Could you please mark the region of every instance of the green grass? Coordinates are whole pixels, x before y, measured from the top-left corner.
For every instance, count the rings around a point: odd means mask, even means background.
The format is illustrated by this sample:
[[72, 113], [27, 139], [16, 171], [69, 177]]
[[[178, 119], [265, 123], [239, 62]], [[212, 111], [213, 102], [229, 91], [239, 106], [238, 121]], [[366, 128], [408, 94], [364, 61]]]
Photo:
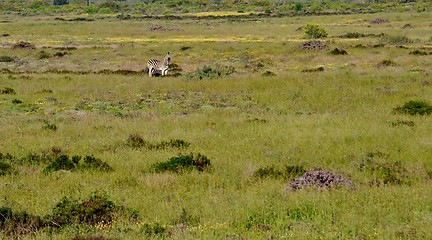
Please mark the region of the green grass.
[[[432, 19], [430, 14], [412, 12], [326, 16], [310, 16], [237, 20], [215, 19], [199, 20], [121, 20], [109, 17], [89, 22], [70, 22], [54, 20], [55, 16], [33, 17], [7, 16], [14, 21], [1, 23], [2, 31], [11, 34], [1, 43], [32, 42], [38, 49], [0, 48], [0, 56], [14, 56], [14, 62], [0, 62], [0, 85], [0, 183], [1, 189], [0, 206], [18, 213], [25, 212], [32, 216], [49, 216], [62, 199], [79, 199], [70, 201], [81, 208], [86, 198], [96, 191], [104, 193], [109, 202], [136, 211], [137, 219], [111, 217], [109, 224], [99, 221], [67, 224], [58, 230], [48, 227], [20, 237], [27, 239], [70, 239], [88, 236], [101, 236], [107, 239], [231, 239], [431, 239], [430, 225], [432, 196], [430, 189], [432, 162], [432, 117], [427, 114], [404, 114], [410, 103], [422, 103], [428, 112], [432, 99], [430, 56], [410, 54], [414, 49], [430, 52], [429, 36], [424, 35]], [[356, 189], [308, 190], [288, 191], [290, 178], [317, 169], [334, 172], [352, 180]], [[298, 48], [304, 40], [304, 32], [295, 30], [307, 24], [318, 24], [326, 29], [329, 49], [345, 49], [349, 55], [333, 55], [326, 51], [306, 51]], [[67, 156], [93, 156], [89, 164], [109, 166], [111, 171], [77, 171], [65, 168], [45, 174], [43, 170], [57, 158], [72, 162]], [[151, 78], [143, 71], [149, 58], [162, 58], [168, 50], [174, 63], [178, 65], [180, 74]], [[199, 153], [212, 161], [210, 171], [183, 171], [179, 175], [176, 167], [189, 160], [180, 161], [175, 156], [196, 156], [189, 153]], [[355, 29], [358, 33], [408, 37], [417, 41], [387, 41], [383, 47], [374, 48], [380, 41], [379, 37], [339, 38]], [[217, 78], [191, 78], [189, 74], [203, 74], [209, 69], [236, 69], [228, 75]], [[379, 17], [388, 18], [391, 24], [370, 25], [370, 21]], [[180, 31], [149, 31], [154, 24]], [[51, 55], [48, 59], [37, 56], [42, 50]], [[149, 171], [157, 166], [175, 171]], [[86, 164], [84, 157], [76, 165], [80, 170]], [[61, 50], [69, 53], [62, 56], [51, 56]], [[407, 22], [415, 27], [401, 29]], [[324, 71], [303, 71], [322, 67]], [[396, 64], [381, 66], [385, 60]], [[275, 73], [270, 76], [262, 76], [267, 72]], [[366, 48], [355, 48], [360, 43]]]

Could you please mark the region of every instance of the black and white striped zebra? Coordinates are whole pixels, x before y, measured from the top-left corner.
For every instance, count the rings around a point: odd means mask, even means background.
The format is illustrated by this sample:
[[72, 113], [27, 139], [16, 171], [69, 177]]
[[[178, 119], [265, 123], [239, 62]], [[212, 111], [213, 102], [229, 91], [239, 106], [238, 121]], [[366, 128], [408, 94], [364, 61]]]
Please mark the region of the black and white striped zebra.
[[163, 76], [167, 75], [168, 69], [171, 59], [169, 53], [169, 51], [165, 56], [163, 61], [162, 62], [158, 60], [154, 59], [152, 59], [148, 60], [147, 64], [149, 72], [149, 77], [151, 77], [155, 75], [155, 74], [159, 74]]

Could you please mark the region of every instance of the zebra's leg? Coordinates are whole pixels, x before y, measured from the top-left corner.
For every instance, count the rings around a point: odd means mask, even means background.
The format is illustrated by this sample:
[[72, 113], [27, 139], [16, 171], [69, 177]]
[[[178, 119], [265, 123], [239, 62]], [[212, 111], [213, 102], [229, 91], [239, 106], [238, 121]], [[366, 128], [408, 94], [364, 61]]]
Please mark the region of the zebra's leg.
[[149, 68], [149, 77], [152, 77], [153, 73], [152, 75], [152, 68]]

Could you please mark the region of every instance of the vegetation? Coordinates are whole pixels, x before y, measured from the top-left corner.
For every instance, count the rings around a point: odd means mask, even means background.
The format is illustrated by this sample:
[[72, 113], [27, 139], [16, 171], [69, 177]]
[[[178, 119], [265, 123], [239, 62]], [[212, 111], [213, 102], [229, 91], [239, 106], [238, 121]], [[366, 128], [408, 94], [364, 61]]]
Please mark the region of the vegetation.
[[[11, 56], [15, 60], [0, 62], [0, 239], [330, 239], [432, 239], [430, 228], [432, 167], [431, 136], [432, 71], [430, 67], [431, 37], [428, 33], [432, 20], [430, 1], [362, 3], [358, 1], [268, 2], [264, 1], [232, 2], [165, 1], [138, 3], [117, 1], [113, 4], [70, 0], [66, 5], [52, 6], [53, 1], [5, 1], [0, 2], [0, 56]], [[149, 78], [145, 70], [148, 58], [162, 59], [168, 50], [173, 59], [168, 76]], [[326, 38], [306, 40], [304, 29], [307, 23], [321, 26], [327, 33]], [[350, 54], [334, 55], [330, 52], [336, 48]], [[38, 58], [41, 51], [48, 53], [49, 58]], [[383, 36], [405, 36], [392, 39]]]

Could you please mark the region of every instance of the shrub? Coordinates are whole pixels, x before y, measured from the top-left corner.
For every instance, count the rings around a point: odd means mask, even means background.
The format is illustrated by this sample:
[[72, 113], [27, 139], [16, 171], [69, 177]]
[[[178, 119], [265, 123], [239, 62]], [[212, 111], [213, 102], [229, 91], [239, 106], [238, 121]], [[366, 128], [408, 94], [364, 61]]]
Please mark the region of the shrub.
[[1, 161], [0, 162], [0, 176], [2, 176], [13, 173], [14, 171], [11, 165], [8, 163]]
[[276, 74], [271, 71], [267, 71], [262, 74], [263, 77], [267, 77], [276, 76]]
[[410, 101], [399, 107], [394, 108], [393, 112], [398, 113], [413, 115], [428, 115], [432, 113], [432, 105], [429, 104], [424, 101]]
[[380, 43], [393, 44], [409, 44], [414, 42], [415, 41], [405, 36], [397, 36], [383, 35], [379, 40]]
[[154, 164], [150, 167], [150, 171], [158, 173], [167, 171], [172, 172], [180, 173], [182, 172], [194, 170], [203, 171], [209, 168], [210, 164], [210, 160], [205, 156], [198, 153], [199, 154], [180, 155], [172, 158], [165, 162], [159, 162]]
[[126, 142], [126, 145], [133, 148], [141, 148], [148, 144], [148, 143], [141, 138], [138, 134], [130, 134]]
[[13, 238], [19, 238], [19, 235], [32, 234], [45, 226], [44, 221], [39, 216], [35, 216], [24, 212], [14, 212], [11, 208], [5, 207], [0, 207], [0, 229], [2, 233]]
[[428, 53], [424, 51], [416, 50], [412, 51], [409, 53], [411, 55], [424, 56], [428, 55]]
[[304, 175], [298, 178], [293, 179], [289, 184], [289, 190], [297, 190], [305, 188], [318, 188], [323, 189], [338, 188], [343, 186], [353, 188], [354, 186], [353, 182], [347, 178], [341, 175], [336, 174], [330, 171], [316, 170], [318, 171], [313, 171], [304, 173]]
[[148, 237], [156, 236], [160, 236], [163, 235], [167, 232], [167, 228], [164, 226], [158, 223], [156, 223], [150, 224], [146, 223], [141, 226], [140, 231], [142, 233]]
[[319, 67], [311, 69], [305, 69], [301, 71], [303, 72], [320, 72], [324, 71], [324, 67], [320, 66], [322, 67]]
[[58, 6], [65, 5], [69, 4], [68, 0], [54, 0], [53, 3], [53, 5]]
[[332, 50], [331, 49], [330, 54], [337, 55], [348, 55], [347, 51], [342, 49], [336, 48]]
[[54, 124], [52, 124], [48, 122], [44, 122], [44, 126], [41, 128], [45, 129], [55, 131], [57, 130], [57, 126]]
[[395, 120], [397, 121], [394, 121], [389, 124], [392, 124], [390, 125], [394, 127], [405, 126], [414, 127], [415, 125], [414, 121], [399, 120]]
[[51, 57], [51, 53], [50, 55], [48, 52], [41, 50], [43, 51], [38, 52], [36, 56], [38, 59], [46, 59]]
[[207, 79], [214, 79], [228, 76], [235, 72], [235, 71], [234, 67], [217, 67], [205, 66], [201, 69], [198, 68], [195, 72], [188, 74], [188, 78], [191, 79], [200, 79], [198, 80]]
[[21, 100], [17, 99], [13, 99], [12, 102], [14, 104], [19, 104], [23, 103]]
[[46, 217], [46, 218], [52, 227], [60, 227], [72, 224], [86, 224], [94, 226], [100, 223], [110, 224], [118, 217], [127, 213], [132, 218], [136, 218], [137, 216], [135, 212], [132, 213], [125, 210], [123, 206], [116, 205], [115, 203], [108, 199], [106, 195], [95, 192], [91, 194], [90, 198], [86, 200], [72, 199], [65, 197], [59, 202], [56, 205], [53, 209], [51, 214]]
[[313, 39], [319, 38], [323, 38], [327, 37], [328, 34], [326, 30], [318, 25], [312, 24], [308, 24], [304, 27], [304, 31], [307, 37], [310, 38], [315, 38]]
[[368, 153], [362, 161], [359, 166], [359, 170], [367, 172], [373, 176], [373, 178], [370, 183], [373, 185], [378, 185], [382, 184], [386, 185], [391, 184], [399, 184], [406, 183], [407, 174], [407, 170], [403, 167], [401, 162], [388, 162], [389, 155], [378, 151], [379, 152], [374, 152]]
[[180, 139], [172, 139], [168, 141], [162, 141], [158, 143], [151, 143], [142, 139], [138, 134], [131, 134], [128, 138], [126, 144], [127, 146], [138, 149], [140, 148], [144, 148], [150, 150], [163, 150], [169, 148], [176, 148], [180, 149], [182, 148], [186, 148], [190, 146], [190, 143]]
[[16, 94], [15, 90], [12, 88], [8, 87], [4, 87], [4, 89], [0, 90], [0, 93], [3, 94]]
[[388, 59], [384, 59], [386, 60], [383, 60], [377, 64], [377, 66], [378, 68], [385, 67], [397, 66], [397, 64], [393, 61]]
[[14, 60], [14, 58], [13, 57], [2, 55], [4, 56], [0, 56], [0, 62], [13, 62]]

